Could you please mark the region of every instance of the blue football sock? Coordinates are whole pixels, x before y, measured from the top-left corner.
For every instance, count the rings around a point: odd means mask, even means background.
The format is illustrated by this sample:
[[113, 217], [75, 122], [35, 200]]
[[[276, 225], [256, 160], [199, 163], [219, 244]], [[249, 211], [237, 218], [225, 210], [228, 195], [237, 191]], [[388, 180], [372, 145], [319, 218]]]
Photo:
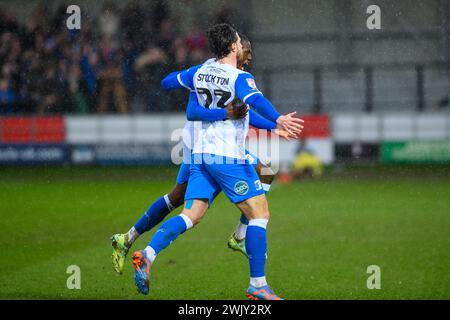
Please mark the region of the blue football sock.
[[179, 235], [183, 233], [188, 229], [192, 227], [192, 222], [185, 214], [181, 214], [170, 219], [163, 223], [154, 235], [149, 244], [150, 247], [154, 249], [155, 253], [157, 254], [175, 240]]
[[265, 276], [265, 272], [266, 252], [267, 248], [266, 231], [267, 219], [253, 219], [249, 221], [246, 233], [246, 238], [245, 245], [248, 256], [250, 267], [250, 275], [252, 278]]
[[173, 208], [167, 195], [165, 195], [156, 200], [147, 210], [134, 226], [136, 230], [140, 235], [147, 231], [151, 230], [155, 226], [161, 222], [174, 208]]
[[240, 218], [240, 222], [245, 225], [248, 225], [249, 224], [249, 220], [246, 218], [244, 214], [241, 214]]

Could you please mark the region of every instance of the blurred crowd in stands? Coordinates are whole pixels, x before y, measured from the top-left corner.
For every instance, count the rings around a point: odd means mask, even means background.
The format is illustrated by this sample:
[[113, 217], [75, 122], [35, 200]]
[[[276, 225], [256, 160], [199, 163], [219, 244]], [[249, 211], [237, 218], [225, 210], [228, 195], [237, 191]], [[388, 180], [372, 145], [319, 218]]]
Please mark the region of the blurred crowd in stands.
[[[151, 8], [143, 8], [139, 1], [131, 0], [121, 10], [111, 2], [105, 2], [99, 16], [89, 19], [82, 19], [81, 30], [67, 30], [66, 21], [68, 16], [66, 12], [67, 6], [62, 6], [53, 13], [44, 6], [38, 6], [22, 25], [10, 11], [0, 8], [0, 114], [15, 114], [102, 113], [109, 112], [128, 113], [177, 111], [183, 110], [186, 93], [168, 94], [160, 90], [160, 81], [164, 75], [173, 70], [181, 69], [200, 63], [210, 56], [204, 29], [200, 26], [194, 25], [188, 30], [177, 30], [176, 19], [172, 17], [169, 8], [164, 1], [152, 1]], [[208, 23], [227, 21], [232, 13], [232, 8], [224, 6], [209, 19]]]

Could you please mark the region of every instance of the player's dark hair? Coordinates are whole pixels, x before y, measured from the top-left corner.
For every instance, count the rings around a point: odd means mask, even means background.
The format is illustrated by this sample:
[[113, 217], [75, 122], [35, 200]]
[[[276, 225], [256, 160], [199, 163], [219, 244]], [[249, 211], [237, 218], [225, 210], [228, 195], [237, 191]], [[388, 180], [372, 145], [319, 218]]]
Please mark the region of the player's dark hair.
[[250, 43], [250, 41], [246, 35], [242, 33], [239, 33], [239, 35], [241, 39], [241, 43], [245, 42]]
[[207, 35], [211, 52], [219, 59], [220, 59], [228, 55], [231, 51], [231, 45], [237, 41], [238, 39], [237, 35], [237, 31], [230, 25], [225, 23], [220, 23], [222, 24], [217, 24], [211, 27], [207, 31]]
[[239, 33], [239, 35], [241, 39], [241, 43], [243, 46], [247, 46], [246, 45], [251, 48], [251, 43], [249, 39], [245, 34], [241, 33]]

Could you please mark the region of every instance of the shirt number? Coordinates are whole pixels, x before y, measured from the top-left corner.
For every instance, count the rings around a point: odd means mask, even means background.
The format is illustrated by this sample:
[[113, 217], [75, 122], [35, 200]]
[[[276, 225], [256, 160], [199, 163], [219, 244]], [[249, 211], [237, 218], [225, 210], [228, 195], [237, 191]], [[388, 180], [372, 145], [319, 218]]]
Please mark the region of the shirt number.
[[225, 102], [228, 101], [231, 96], [230, 92], [218, 89], [215, 89], [212, 94], [209, 89], [205, 88], [196, 88], [197, 92], [200, 94], [204, 94], [206, 97], [205, 103], [205, 107], [209, 109], [210, 106], [213, 100], [213, 95], [215, 96], [219, 96], [220, 98], [218, 102], [217, 103], [217, 107], [221, 108], [225, 108]]

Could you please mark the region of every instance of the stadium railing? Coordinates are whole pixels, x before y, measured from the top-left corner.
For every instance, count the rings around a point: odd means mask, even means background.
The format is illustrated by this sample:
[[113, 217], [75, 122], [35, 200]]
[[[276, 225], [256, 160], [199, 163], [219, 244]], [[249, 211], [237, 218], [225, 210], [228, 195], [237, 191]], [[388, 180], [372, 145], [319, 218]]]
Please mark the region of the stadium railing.
[[431, 62], [422, 64], [410, 63], [360, 64], [336, 64], [311, 66], [307, 65], [290, 65], [273, 68], [269, 66], [257, 68], [253, 72], [264, 94], [276, 104], [282, 111], [297, 110], [307, 113], [364, 112], [400, 111], [408, 112], [419, 111], [419, 112], [440, 109], [450, 109], [449, 104], [442, 103], [448, 96], [450, 92], [450, 75], [446, 65], [441, 62]]

